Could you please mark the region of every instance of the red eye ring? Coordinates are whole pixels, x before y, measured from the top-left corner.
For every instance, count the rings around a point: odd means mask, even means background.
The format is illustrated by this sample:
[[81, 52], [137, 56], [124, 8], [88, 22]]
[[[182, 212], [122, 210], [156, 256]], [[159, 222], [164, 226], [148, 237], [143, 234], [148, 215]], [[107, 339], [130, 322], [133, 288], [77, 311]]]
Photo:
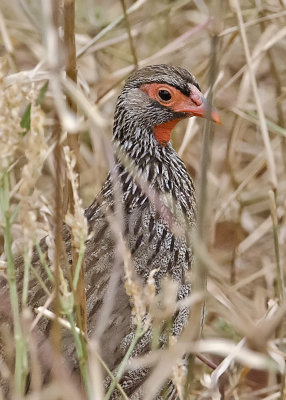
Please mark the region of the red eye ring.
[[162, 105], [170, 108], [171, 107], [176, 106], [176, 103], [181, 101], [181, 97], [184, 96], [179, 90], [174, 87], [170, 85], [166, 84], [150, 83], [152, 84], [145, 84], [140, 87], [140, 89], [148, 95], [151, 99], [155, 100]]

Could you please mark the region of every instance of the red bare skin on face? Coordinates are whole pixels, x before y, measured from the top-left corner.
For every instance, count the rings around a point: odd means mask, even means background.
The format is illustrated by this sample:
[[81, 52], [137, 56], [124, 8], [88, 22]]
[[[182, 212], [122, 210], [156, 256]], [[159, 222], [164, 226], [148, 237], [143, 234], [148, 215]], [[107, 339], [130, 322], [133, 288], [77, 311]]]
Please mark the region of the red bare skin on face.
[[[189, 97], [185, 95], [179, 90], [167, 84], [152, 83], [150, 84], [145, 84], [140, 87], [141, 90], [147, 94], [150, 98], [155, 100], [164, 106], [169, 108], [175, 112], [182, 112], [187, 114], [190, 116], [195, 115], [195, 110], [202, 105], [201, 94], [197, 88], [197, 93], [194, 93]], [[176, 124], [183, 118], [179, 118], [167, 122], [154, 127], [154, 134], [157, 140], [162, 146], [166, 146], [166, 144], [170, 141], [171, 133]], [[161, 91], [168, 92], [170, 99], [164, 100], [160, 95]]]

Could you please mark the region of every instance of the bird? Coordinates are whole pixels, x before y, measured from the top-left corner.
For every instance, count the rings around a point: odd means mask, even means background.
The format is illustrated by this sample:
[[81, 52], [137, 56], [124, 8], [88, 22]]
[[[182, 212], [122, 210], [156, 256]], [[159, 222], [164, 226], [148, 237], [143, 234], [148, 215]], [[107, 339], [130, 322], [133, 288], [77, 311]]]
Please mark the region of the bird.
[[[117, 250], [121, 239], [132, 263], [135, 280], [144, 288], [148, 284], [148, 280], [152, 275], [155, 293], [160, 293], [162, 281], [167, 277], [178, 284], [177, 300], [181, 300], [190, 294], [190, 284], [188, 276], [193, 260], [191, 233], [196, 225], [196, 204], [194, 184], [184, 164], [171, 144], [171, 132], [179, 121], [194, 116], [208, 118], [219, 124], [221, 120], [216, 109], [209, 106], [195, 77], [184, 68], [163, 64], [151, 65], [135, 71], [128, 77], [116, 103], [113, 130], [113, 146], [114, 152], [112, 166], [99, 194], [85, 212], [89, 229], [84, 258], [84, 274], [87, 308], [87, 324], [88, 336], [92, 336], [100, 331], [100, 348], [102, 358], [111, 371], [116, 371], [134, 335], [135, 328], [134, 315], [134, 300], [126, 288], [126, 272], [123, 258]], [[120, 381], [121, 387], [130, 398], [142, 398], [142, 384], [150, 372], [148, 368], [126, 371]], [[30, 286], [28, 304], [33, 308], [43, 305], [46, 299], [46, 294], [34, 279]], [[188, 319], [189, 309], [183, 306], [174, 316], [171, 331], [174, 336], [179, 336]], [[152, 330], [147, 329], [136, 345], [132, 356], [146, 354], [150, 349]], [[74, 367], [78, 368], [73, 341], [67, 332], [63, 339], [63, 347], [67, 358]], [[49, 321], [42, 318], [39, 329], [46, 334], [50, 326]], [[64, 237], [69, 258], [71, 253], [70, 234]], [[41, 269], [39, 255], [33, 254], [32, 264]], [[112, 290], [113, 303], [107, 306], [105, 300]], [[112, 395], [112, 399], [121, 398], [117, 388]], [[104, 320], [103, 309], [108, 311], [108, 318]], [[48, 277], [42, 271], [43, 279], [47, 283]], [[104, 321], [103, 328], [99, 327], [99, 321]], [[46, 250], [47, 246], [42, 242], [42, 247]], [[110, 383], [106, 377], [107, 387]]]

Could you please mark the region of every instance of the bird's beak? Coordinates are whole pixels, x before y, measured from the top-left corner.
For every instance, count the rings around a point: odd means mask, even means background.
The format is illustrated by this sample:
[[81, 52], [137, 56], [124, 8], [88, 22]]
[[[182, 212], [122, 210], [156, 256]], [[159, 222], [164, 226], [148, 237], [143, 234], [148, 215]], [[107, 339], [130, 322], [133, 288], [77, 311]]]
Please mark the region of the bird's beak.
[[221, 125], [221, 120], [218, 112], [216, 108], [209, 103], [206, 98], [202, 95], [201, 94], [201, 98], [202, 104], [199, 106], [194, 111], [193, 115], [199, 116], [200, 117], [209, 119], [218, 124]]
[[198, 116], [202, 118], [207, 118], [221, 125], [221, 120], [218, 112], [215, 107], [212, 106], [202, 94], [196, 86], [189, 84], [191, 93], [187, 101], [184, 106], [185, 106], [183, 112], [186, 112], [190, 116]]

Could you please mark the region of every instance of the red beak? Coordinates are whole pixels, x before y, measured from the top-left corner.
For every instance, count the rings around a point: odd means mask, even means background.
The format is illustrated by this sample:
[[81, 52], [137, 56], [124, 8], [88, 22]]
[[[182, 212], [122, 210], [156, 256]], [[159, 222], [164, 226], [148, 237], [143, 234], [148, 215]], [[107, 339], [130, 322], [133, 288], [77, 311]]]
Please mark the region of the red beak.
[[209, 119], [218, 124], [221, 125], [221, 120], [218, 112], [216, 108], [209, 103], [206, 98], [205, 98], [202, 94], [200, 98], [202, 103], [200, 106], [195, 107], [191, 115], [195, 115], [200, 117]]
[[221, 120], [218, 112], [215, 107], [211, 106], [207, 100], [202, 94], [196, 86], [189, 84], [191, 93], [187, 101], [182, 105], [180, 111], [185, 112], [190, 116], [198, 116], [202, 118], [207, 118], [221, 125]]

